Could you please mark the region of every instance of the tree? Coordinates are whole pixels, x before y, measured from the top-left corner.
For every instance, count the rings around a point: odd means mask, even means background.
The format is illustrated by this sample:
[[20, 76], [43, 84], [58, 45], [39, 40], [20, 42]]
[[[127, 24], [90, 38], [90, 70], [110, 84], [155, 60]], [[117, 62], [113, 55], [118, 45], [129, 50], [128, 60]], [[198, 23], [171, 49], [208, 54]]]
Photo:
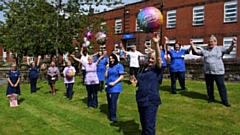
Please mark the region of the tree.
[[[3, 4], [0, 9], [4, 12], [5, 22], [0, 22], [0, 40], [4, 48], [15, 51], [16, 57], [16, 61], [19, 66], [24, 55], [30, 55], [34, 56], [46, 54], [56, 55], [58, 60], [58, 54], [63, 54], [67, 52], [72, 53], [75, 46], [72, 45], [72, 41], [74, 38], [80, 43], [82, 42], [84, 36], [87, 31], [97, 32], [100, 28], [100, 24], [104, 18], [100, 16], [96, 17], [92, 16], [92, 10], [87, 9], [83, 7], [81, 3], [77, 0], [70, 0], [66, 3], [62, 3], [61, 0], [58, 0], [50, 2], [43, 0], [17, 0], [19, 1], [11, 0], [3, 1]], [[84, 5], [89, 4], [89, 0], [86, 0]], [[104, 1], [99, 0], [98, 5]], [[122, 2], [116, 2], [112, 4], [118, 4]]]

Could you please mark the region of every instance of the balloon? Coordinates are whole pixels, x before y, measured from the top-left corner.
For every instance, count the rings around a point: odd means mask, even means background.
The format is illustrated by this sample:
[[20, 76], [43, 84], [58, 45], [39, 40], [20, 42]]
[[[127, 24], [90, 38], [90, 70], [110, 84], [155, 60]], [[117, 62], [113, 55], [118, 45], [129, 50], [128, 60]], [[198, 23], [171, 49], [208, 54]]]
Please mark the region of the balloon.
[[97, 43], [101, 45], [104, 45], [106, 42], [106, 38], [107, 40], [106, 35], [106, 34], [102, 32], [98, 32], [95, 36], [96, 40]]
[[84, 42], [88, 41], [87, 37], [85, 37], [83, 38]]
[[143, 31], [148, 32], [156, 32], [159, 28], [161, 24], [162, 26], [163, 20], [163, 16], [161, 12], [157, 8], [153, 7], [147, 7], [143, 9], [138, 13], [137, 18], [138, 25]]
[[83, 42], [82, 47], [87, 47], [85, 42], [84, 44]]
[[66, 79], [71, 80], [73, 77], [75, 73], [74, 73], [72, 69], [67, 69], [66, 73], [65, 71], [66, 77]]
[[87, 32], [85, 36], [87, 39], [91, 39], [93, 35], [91, 32]]
[[86, 47], [90, 45], [90, 41], [86, 41], [85, 43]]
[[45, 63], [43, 63], [40, 68], [41, 70], [45, 70], [47, 66]]

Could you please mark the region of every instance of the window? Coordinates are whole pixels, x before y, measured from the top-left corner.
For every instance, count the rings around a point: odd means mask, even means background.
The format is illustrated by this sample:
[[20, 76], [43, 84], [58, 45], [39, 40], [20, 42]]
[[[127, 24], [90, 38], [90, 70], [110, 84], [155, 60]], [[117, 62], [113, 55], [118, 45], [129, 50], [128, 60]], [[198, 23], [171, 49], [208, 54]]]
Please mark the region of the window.
[[175, 28], [176, 26], [176, 10], [170, 10], [172, 11], [168, 11], [167, 14], [167, 28]]
[[133, 40], [127, 40], [126, 43], [126, 51], [130, 51], [131, 50], [131, 46], [134, 45], [136, 45], [136, 39], [131, 39]]
[[13, 54], [11, 50], [9, 50], [9, 57], [12, 58], [13, 58]]
[[100, 45], [100, 51], [105, 51], [106, 49], [106, 45], [104, 44], [105, 45]]
[[204, 46], [204, 39], [202, 38], [194, 38], [192, 39], [194, 44], [196, 47], [199, 46]]
[[199, 25], [203, 25], [204, 23], [204, 6], [197, 6], [193, 8], [193, 24], [194, 26]]
[[49, 54], [45, 56], [47, 57], [45, 58], [50, 58], [52, 56]]
[[174, 39], [170, 40], [169, 41], [168, 47], [169, 46], [174, 46], [174, 45], [176, 42], [176, 40]]
[[115, 22], [115, 34], [121, 33], [122, 31], [122, 19], [117, 19]]
[[119, 53], [118, 43], [117, 45], [116, 43], [114, 49], [116, 53]]
[[[151, 48], [151, 39], [146, 39], [145, 42], [146, 45]], [[146, 48], [145, 49], [145, 53], [148, 53], [149, 50]]]
[[105, 32], [106, 30], [106, 22], [102, 22], [100, 28], [102, 32]]
[[237, 14], [238, 8], [237, 4], [238, 4], [236, 0], [232, 1], [226, 2], [224, 4], [224, 21], [225, 23], [232, 22], [236, 22], [237, 20]]
[[[224, 37], [223, 42], [224, 47], [229, 48], [232, 42], [233, 37]], [[234, 50], [229, 53], [231, 54], [224, 54], [223, 58], [235, 58], [236, 56], [236, 46], [238, 45], [235, 44], [233, 49]]]
[[144, 31], [138, 26], [138, 22], [136, 18], [136, 31]]
[[3, 50], [3, 59], [1, 60], [6, 61], [7, 57], [7, 53], [5, 47]]

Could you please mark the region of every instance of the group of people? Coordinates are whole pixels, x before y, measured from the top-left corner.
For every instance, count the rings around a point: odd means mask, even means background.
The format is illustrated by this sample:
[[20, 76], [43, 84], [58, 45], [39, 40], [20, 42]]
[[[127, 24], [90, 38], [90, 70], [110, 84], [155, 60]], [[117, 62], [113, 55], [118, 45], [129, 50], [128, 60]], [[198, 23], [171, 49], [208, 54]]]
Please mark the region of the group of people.
[[[208, 102], [211, 103], [215, 101], [214, 94], [214, 80], [216, 82], [222, 102], [225, 106], [230, 107], [227, 96], [227, 91], [224, 82], [224, 66], [222, 57], [225, 53], [229, 53], [232, 51], [237, 38], [233, 38], [231, 46], [228, 49], [223, 46], [217, 46], [217, 40], [215, 36], [209, 37], [208, 47], [203, 50], [198, 50], [191, 39], [190, 41], [191, 47], [187, 50], [181, 49], [181, 42], [176, 42], [172, 49], [168, 49], [167, 44], [170, 42], [166, 36], [164, 45], [159, 45], [160, 38], [159, 34], [155, 33], [152, 40], [154, 50], [145, 45], [149, 50], [148, 57], [148, 61], [146, 65], [140, 68], [138, 58], [145, 55], [136, 50], [136, 46], [132, 46], [132, 51], [126, 51], [121, 42], [120, 46], [124, 53], [130, 56], [130, 82], [136, 84], [137, 89], [136, 94], [136, 100], [142, 128], [142, 135], [155, 135], [155, 126], [158, 107], [161, 103], [161, 99], [159, 93], [159, 87], [162, 83], [163, 75], [166, 65], [165, 54], [169, 54], [171, 58], [170, 67], [169, 69], [171, 78], [171, 90], [172, 94], [177, 94], [176, 83], [178, 78], [182, 90], [187, 90], [185, 83], [185, 74], [186, 70], [184, 60], [184, 56], [192, 50], [197, 54], [203, 56], [204, 60], [203, 71], [204, 69], [205, 80], [208, 98], [209, 98]], [[106, 97], [108, 104], [109, 120], [115, 122], [117, 121], [116, 113], [117, 107], [117, 103], [119, 95], [122, 91], [122, 85], [121, 81], [124, 77], [124, 66], [118, 62], [119, 60], [116, 54], [112, 54], [107, 57], [105, 53], [100, 51], [93, 55], [88, 55], [86, 51], [83, 50], [81, 59], [76, 58], [74, 55], [70, 55], [71, 57], [82, 65], [83, 75], [83, 82], [86, 87], [88, 100], [87, 106], [89, 107], [98, 108], [98, 91], [102, 91], [104, 87], [104, 81], [106, 81]], [[16, 65], [12, 64], [12, 69], [8, 74], [8, 80], [7, 95], [14, 93], [20, 95], [20, 89], [19, 85], [20, 79], [20, 72], [16, 70]], [[74, 77], [69, 79], [66, 71], [70, 69], [75, 73], [76, 72], [75, 68], [71, 65], [71, 61], [68, 61], [67, 66], [63, 69], [64, 82], [66, 86], [66, 96], [70, 101], [72, 98], [72, 93], [74, 82]], [[35, 66], [34, 61], [31, 65], [28, 58], [30, 84], [32, 93], [36, 92], [36, 82], [38, 77], [37, 74], [39, 63], [41, 58], [38, 56], [38, 61]], [[54, 86], [57, 77], [59, 73], [58, 69], [52, 61], [50, 68], [49, 66], [47, 73], [49, 77], [49, 83], [51, 90], [52, 95], [56, 94]]]

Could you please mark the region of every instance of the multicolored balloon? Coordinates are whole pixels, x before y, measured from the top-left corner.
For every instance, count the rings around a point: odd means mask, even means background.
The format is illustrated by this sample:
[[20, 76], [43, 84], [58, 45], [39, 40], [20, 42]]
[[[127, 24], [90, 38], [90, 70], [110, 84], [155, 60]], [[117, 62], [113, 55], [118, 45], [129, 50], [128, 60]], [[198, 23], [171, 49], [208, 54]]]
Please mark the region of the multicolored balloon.
[[93, 35], [91, 32], [87, 32], [85, 36], [87, 39], [91, 39]]
[[73, 77], [75, 73], [74, 73], [72, 69], [68, 69], [65, 73], [66, 74], [66, 78], [69, 80], [71, 80]]
[[147, 7], [143, 9], [138, 13], [137, 18], [138, 25], [143, 31], [148, 32], [156, 32], [159, 28], [161, 24], [162, 26], [163, 20], [163, 16], [161, 12], [157, 8], [153, 7]]
[[107, 37], [106, 39], [106, 34], [102, 32], [99, 32], [95, 35], [96, 41], [98, 44], [103, 45], [106, 43]]
[[90, 45], [90, 41], [86, 41], [85, 43], [86, 47]]

